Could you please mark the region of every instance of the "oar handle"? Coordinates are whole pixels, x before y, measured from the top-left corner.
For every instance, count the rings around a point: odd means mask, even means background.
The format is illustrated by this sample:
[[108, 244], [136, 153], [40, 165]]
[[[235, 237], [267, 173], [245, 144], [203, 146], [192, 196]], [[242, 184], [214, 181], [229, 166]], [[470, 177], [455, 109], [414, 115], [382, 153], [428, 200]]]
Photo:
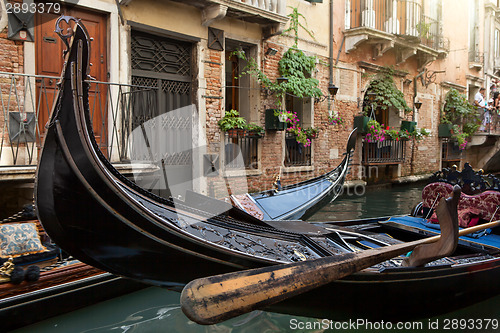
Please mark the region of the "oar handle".
[[[466, 228], [459, 230], [458, 234], [459, 238], [460, 236], [464, 236], [475, 232], [484, 230], [486, 229], [495, 227], [500, 225], [500, 220], [495, 220], [497, 221], [490, 222], [483, 224], [478, 225], [471, 227]], [[426, 243], [431, 243], [437, 241], [440, 237], [440, 235], [436, 235], [425, 239]]]

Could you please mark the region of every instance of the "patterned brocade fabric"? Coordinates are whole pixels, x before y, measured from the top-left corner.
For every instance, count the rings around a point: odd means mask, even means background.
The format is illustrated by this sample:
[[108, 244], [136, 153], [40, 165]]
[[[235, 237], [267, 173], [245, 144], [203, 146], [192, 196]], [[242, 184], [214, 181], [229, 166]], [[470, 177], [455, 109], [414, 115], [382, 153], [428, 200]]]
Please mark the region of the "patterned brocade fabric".
[[235, 204], [241, 208], [249, 214], [261, 220], [264, 218], [264, 215], [258, 206], [256, 206], [254, 202], [250, 199], [248, 198], [246, 194], [241, 194], [243, 195], [232, 195], [231, 198]]
[[[500, 204], [500, 192], [496, 191], [486, 191], [476, 195], [468, 195], [461, 192], [460, 200], [458, 206], [458, 211], [459, 225], [462, 227], [470, 227], [475, 217], [488, 221], [500, 219], [500, 209], [496, 209]], [[451, 194], [453, 190], [453, 186], [449, 184], [440, 182], [436, 182], [426, 186], [422, 192], [423, 206], [435, 208], [439, 200], [443, 198], [448, 198]], [[435, 212], [431, 218], [431, 222], [437, 223]]]
[[4, 258], [13, 257], [17, 257], [23, 255], [43, 252], [47, 250], [41, 243], [37, 230], [36, 223], [10, 223], [8, 224], [0, 224], [0, 257]]

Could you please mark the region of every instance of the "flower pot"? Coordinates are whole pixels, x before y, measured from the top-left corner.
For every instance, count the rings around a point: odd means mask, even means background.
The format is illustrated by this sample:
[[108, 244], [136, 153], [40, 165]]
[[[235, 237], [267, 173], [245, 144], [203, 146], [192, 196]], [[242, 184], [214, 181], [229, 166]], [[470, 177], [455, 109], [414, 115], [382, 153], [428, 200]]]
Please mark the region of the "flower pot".
[[250, 138], [261, 138], [265, 135], [261, 132], [257, 132], [247, 131], [247, 137]]
[[450, 138], [452, 135], [451, 131], [453, 126], [453, 124], [439, 124], [438, 129], [438, 137], [441, 138]]
[[402, 121], [401, 124], [401, 128], [400, 126], [401, 131], [405, 131], [406, 130], [410, 133], [414, 131], [416, 127], [417, 123], [418, 122], [410, 121]]
[[233, 128], [235, 129], [230, 129], [227, 133], [229, 138], [236, 138], [240, 137], [245, 136], [246, 130], [242, 129], [241, 129]]
[[266, 109], [265, 112], [265, 126], [266, 130], [277, 130], [281, 131], [286, 129], [286, 122], [280, 121], [278, 117], [278, 116], [275, 115], [275, 109]]
[[366, 133], [367, 131], [367, 126], [368, 122], [370, 119], [370, 117], [366, 116], [355, 116], [354, 119], [354, 128], [357, 128], [359, 134], [360, 133]]

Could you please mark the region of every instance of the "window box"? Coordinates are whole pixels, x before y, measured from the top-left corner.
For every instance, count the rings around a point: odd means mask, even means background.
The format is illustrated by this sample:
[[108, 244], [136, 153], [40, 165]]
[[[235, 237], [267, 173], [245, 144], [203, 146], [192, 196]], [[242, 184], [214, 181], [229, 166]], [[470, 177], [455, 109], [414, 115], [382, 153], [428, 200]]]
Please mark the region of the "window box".
[[402, 121], [401, 123], [401, 127], [399, 128], [403, 131], [406, 130], [410, 133], [414, 131], [416, 128], [417, 122], [411, 121]]
[[227, 131], [229, 139], [230, 138], [236, 138], [245, 136], [247, 130], [243, 129], [234, 128]]
[[453, 124], [439, 124], [438, 129], [438, 137], [441, 138], [450, 138], [452, 135], [451, 131], [453, 126]]
[[265, 126], [266, 130], [276, 130], [281, 131], [286, 129], [286, 122], [283, 122], [279, 120], [278, 116], [275, 115], [275, 109], [266, 109], [265, 112]]
[[368, 122], [370, 119], [370, 117], [366, 116], [355, 116], [354, 119], [354, 128], [357, 128], [358, 132], [363, 134], [367, 132], [367, 126]]

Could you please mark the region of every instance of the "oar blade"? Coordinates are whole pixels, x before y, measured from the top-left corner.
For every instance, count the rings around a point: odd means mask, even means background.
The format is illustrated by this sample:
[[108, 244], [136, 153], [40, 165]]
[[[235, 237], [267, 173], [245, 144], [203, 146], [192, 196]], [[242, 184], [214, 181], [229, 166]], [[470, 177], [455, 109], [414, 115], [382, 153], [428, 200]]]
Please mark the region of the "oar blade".
[[217, 323], [257, 309], [265, 307], [313, 289], [349, 275], [358, 271], [407, 252], [419, 243], [412, 242], [393, 246], [322, 258], [295, 263], [272, 266], [202, 278], [193, 281], [186, 285], [181, 294], [181, 307], [187, 317], [197, 323], [207, 325]]

